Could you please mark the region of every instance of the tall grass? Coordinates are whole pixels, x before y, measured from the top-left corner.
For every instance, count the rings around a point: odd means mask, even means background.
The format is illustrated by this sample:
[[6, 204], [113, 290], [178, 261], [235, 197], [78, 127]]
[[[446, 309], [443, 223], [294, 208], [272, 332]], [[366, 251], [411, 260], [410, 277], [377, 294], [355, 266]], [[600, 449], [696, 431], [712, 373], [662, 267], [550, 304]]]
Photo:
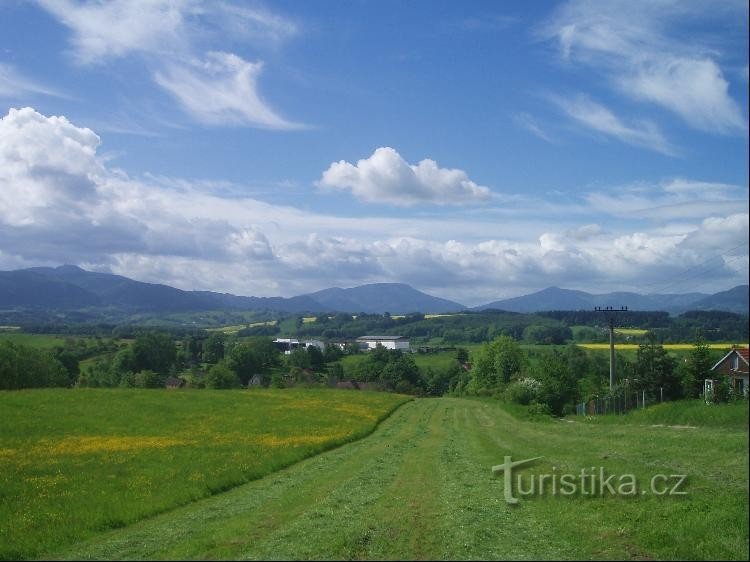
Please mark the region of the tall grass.
[[366, 435], [406, 398], [393, 394], [326, 390], [178, 391], [156, 390], [48, 389], [0, 393], [0, 559], [26, 558], [85, 538], [101, 530], [123, 526], [143, 518], [216, 493], [260, 477], [319, 452]]
[[590, 420], [597, 423], [682, 425], [687, 426], [725, 428], [733, 430], [748, 430], [748, 400], [743, 400], [728, 404], [707, 404], [701, 400], [679, 400], [681, 401], [668, 402], [633, 411], [623, 415], [615, 415], [593, 416]]

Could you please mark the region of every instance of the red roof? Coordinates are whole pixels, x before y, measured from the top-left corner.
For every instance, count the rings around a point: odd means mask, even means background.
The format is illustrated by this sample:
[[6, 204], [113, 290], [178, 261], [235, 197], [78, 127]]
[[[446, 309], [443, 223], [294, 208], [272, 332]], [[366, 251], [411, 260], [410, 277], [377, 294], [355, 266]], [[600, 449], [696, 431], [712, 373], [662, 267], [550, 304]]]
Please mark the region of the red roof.
[[745, 361], [750, 362], [750, 349], [746, 348], [736, 348], [735, 350]]

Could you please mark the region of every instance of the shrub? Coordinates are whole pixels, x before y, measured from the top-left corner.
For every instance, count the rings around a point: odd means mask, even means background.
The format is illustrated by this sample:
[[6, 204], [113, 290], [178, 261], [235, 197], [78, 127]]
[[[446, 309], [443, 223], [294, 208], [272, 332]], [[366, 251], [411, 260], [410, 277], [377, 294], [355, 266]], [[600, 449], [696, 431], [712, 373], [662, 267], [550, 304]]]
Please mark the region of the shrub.
[[513, 382], [505, 389], [505, 400], [523, 405], [527, 405], [537, 400], [542, 385], [539, 381], [533, 378], [527, 377]]
[[205, 378], [205, 384], [206, 388], [217, 389], [224, 389], [237, 388], [241, 386], [241, 382], [237, 374], [224, 363], [220, 362], [212, 367], [208, 372]]

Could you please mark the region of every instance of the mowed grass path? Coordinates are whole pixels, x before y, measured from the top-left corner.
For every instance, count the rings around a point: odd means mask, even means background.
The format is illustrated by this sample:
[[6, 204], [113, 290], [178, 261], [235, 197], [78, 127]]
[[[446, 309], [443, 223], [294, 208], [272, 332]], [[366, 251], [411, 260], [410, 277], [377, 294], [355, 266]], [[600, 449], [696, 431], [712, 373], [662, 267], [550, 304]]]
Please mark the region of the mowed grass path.
[[[108, 532], [71, 549], [49, 553], [54, 558], [81, 559], [641, 559], [748, 559], [748, 429], [706, 428], [686, 429], [630, 424], [618, 426], [566, 421], [528, 422], [512, 417], [496, 403], [452, 398], [418, 400], [405, 404], [366, 438], [309, 459], [257, 481], [123, 529]], [[632, 497], [554, 496], [527, 497], [515, 508], [503, 501], [503, 479], [491, 477], [491, 466], [501, 463], [505, 454], [517, 459], [544, 456], [542, 460], [522, 472], [526, 475], [553, 471], [578, 473], [582, 468], [604, 466], [608, 474], [633, 473], [643, 485], [655, 474], [689, 474], [686, 497], [659, 497], [649, 494]]]
[[398, 405], [409, 399], [403, 396], [382, 393], [323, 390], [180, 391], [117, 389], [46, 390], [0, 392], [0, 559], [27, 558], [90, 537], [106, 529], [120, 527], [259, 478], [312, 455], [366, 435]]

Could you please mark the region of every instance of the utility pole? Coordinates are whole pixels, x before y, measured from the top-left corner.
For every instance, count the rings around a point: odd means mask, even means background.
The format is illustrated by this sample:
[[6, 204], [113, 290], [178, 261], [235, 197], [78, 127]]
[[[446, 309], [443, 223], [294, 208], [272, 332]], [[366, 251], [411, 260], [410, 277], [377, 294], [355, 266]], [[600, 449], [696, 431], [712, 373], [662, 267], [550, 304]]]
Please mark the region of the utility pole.
[[606, 307], [595, 307], [595, 311], [605, 313], [606, 317], [608, 321], [609, 329], [610, 355], [610, 381], [609, 386], [611, 392], [615, 384], [615, 358], [614, 335], [614, 330], [616, 314], [629, 311], [627, 307], [622, 307], [618, 310], [610, 306]]

